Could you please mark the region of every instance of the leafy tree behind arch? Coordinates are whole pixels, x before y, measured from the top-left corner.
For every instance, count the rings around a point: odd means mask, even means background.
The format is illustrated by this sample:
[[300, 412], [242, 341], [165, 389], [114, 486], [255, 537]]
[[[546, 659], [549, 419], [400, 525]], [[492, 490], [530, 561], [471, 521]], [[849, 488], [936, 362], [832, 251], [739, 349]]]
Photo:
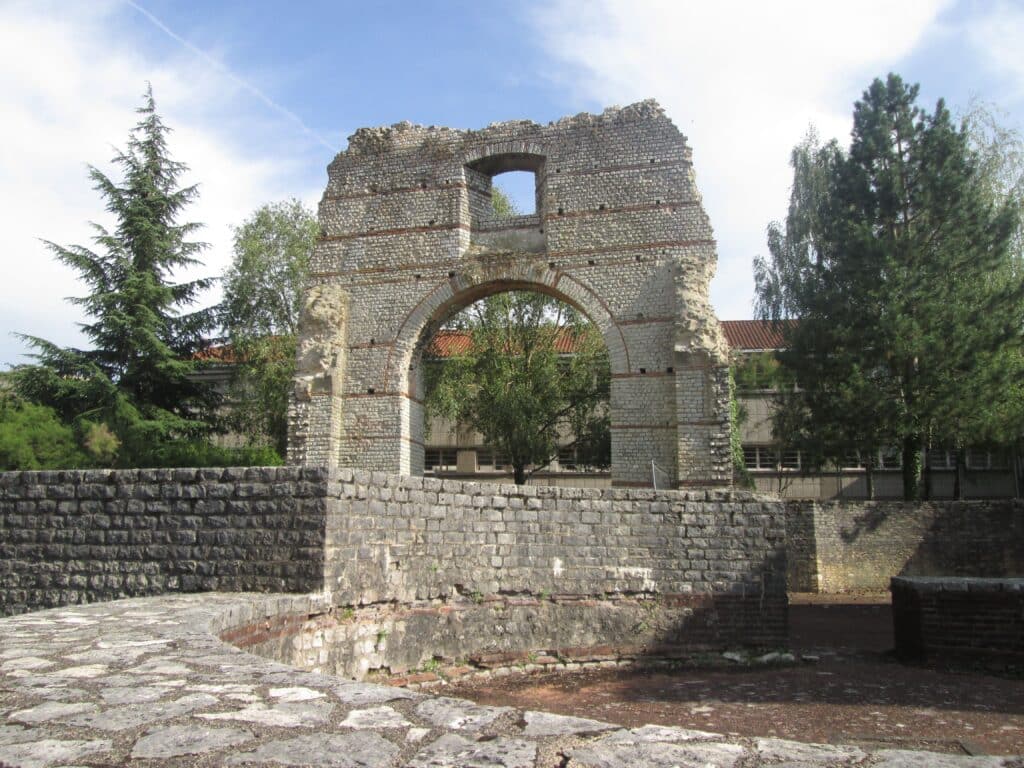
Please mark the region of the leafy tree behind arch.
[[436, 414], [478, 431], [487, 443], [500, 449], [511, 463], [516, 484], [524, 484], [532, 473], [554, 461], [567, 436], [584, 466], [607, 467], [610, 463], [610, 434], [607, 404], [610, 379], [610, 368], [606, 348], [596, 328], [572, 307], [545, 295], [526, 291], [507, 291], [479, 301], [456, 316], [445, 327], [467, 333], [471, 340], [464, 352], [427, 367], [427, 419]]

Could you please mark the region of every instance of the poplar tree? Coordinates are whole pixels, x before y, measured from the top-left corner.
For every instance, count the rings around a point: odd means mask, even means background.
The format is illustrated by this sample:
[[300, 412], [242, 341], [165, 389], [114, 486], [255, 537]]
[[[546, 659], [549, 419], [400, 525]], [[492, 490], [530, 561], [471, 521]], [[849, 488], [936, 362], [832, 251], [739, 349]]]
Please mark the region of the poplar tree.
[[[965, 127], [955, 125], [942, 100], [928, 113], [916, 104], [919, 89], [890, 74], [886, 81], [875, 80], [854, 108], [851, 146], [845, 153], [834, 143], [814, 153], [815, 177], [826, 179], [808, 216], [812, 253], [795, 268], [773, 249], [771, 259], [760, 263], [757, 289], [764, 318], [794, 317], [800, 322], [783, 326], [786, 349], [779, 357], [796, 381], [781, 428], [817, 437], [821, 455], [836, 459], [855, 446], [872, 453], [881, 446], [895, 446], [901, 454], [904, 498], [919, 499], [922, 489], [922, 456], [929, 445], [966, 445], [985, 436], [986, 417], [1005, 398], [1011, 374], [1005, 360], [1020, 346], [1024, 317], [1024, 277], [1011, 267], [1010, 246], [1017, 222], [1017, 210], [991, 196]], [[791, 217], [785, 232], [800, 237], [806, 222]]]
[[79, 326], [93, 346], [87, 350], [60, 346], [36, 336], [22, 336], [35, 350], [36, 365], [22, 366], [13, 371], [14, 386], [25, 398], [54, 408], [67, 422], [100, 421], [109, 424], [125, 444], [121, 460], [130, 463], [165, 440], [200, 435], [208, 429], [204, 417], [217, 400], [212, 392], [188, 377], [195, 367], [192, 357], [215, 320], [212, 310], [186, 311], [210, 283], [208, 279], [174, 282], [175, 272], [200, 264], [197, 257], [206, 245], [190, 239], [201, 225], [177, 220], [198, 194], [196, 186], [181, 187], [178, 180], [188, 167], [170, 157], [167, 144], [168, 129], [157, 114], [151, 88], [147, 88], [137, 122], [123, 151], [118, 151], [112, 161], [122, 173], [117, 181], [91, 165], [88, 174], [117, 224], [112, 229], [93, 223], [95, 246], [46, 244], [59, 260], [76, 271], [89, 290], [87, 296], [69, 299], [89, 318]]

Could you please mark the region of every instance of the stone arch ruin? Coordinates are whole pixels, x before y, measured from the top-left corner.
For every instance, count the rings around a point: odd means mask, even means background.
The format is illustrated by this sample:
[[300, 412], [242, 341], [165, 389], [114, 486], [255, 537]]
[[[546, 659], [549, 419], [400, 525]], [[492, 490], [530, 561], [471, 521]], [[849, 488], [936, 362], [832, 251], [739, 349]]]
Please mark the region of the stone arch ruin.
[[[290, 414], [289, 463], [303, 465], [353, 467], [405, 474], [423, 472], [423, 419], [418, 360], [433, 330], [452, 312], [488, 294], [519, 288], [543, 291], [576, 306], [600, 328], [611, 357], [612, 483], [617, 486], [650, 486], [652, 460], [680, 487], [730, 484], [727, 348], [708, 300], [708, 285], [716, 264], [715, 242], [696, 186], [687, 142], [656, 103], [647, 101], [595, 115], [583, 114], [542, 125], [527, 121], [499, 122], [477, 132], [401, 124], [357, 131], [328, 168], [329, 181], [320, 205], [321, 238], [315, 249], [301, 327], [294, 397]], [[494, 217], [491, 206], [491, 177], [510, 170], [532, 171], [536, 178], [536, 213], [504, 219]]]

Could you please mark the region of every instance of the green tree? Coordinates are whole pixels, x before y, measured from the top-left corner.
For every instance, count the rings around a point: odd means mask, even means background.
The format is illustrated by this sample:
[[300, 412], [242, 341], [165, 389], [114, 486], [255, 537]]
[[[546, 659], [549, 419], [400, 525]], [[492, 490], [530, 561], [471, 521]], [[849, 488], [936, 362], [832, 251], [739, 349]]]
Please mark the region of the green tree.
[[294, 373], [297, 333], [302, 291], [308, 273], [310, 256], [319, 231], [316, 215], [296, 199], [262, 206], [234, 231], [234, 259], [224, 276], [223, 320], [237, 363], [231, 400], [231, 425], [256, 444], [269, 438], [280, 455], [286, 450], [288, 397]]
[[38, 364], [18, 367], [12, 375], [14, 386], [26, 399], [54, 408], [64, 421], [72, 424], [84, 419], [109, 424], [123, 444], [119, 463], [132, 463], [157, 444], [172, 439], [202, 435], [209, 430], [205, 418], [217, 400], [213, 392], [189, 378], [196, 364], [191, 360], [215, 318], [211, 310], [183, 311], [195, 303], [210, 280], [173, 283], [174, 272], [200, 264], [196, 257], [205, 246], [189, 239], [201, 225], [176, 222], [183, 211], [197, 196], [196, 186], [178, 187], [178, 180], [187, 167], [170, 158], [166, 140], [168, 131], [157, 114], [151, 89], [147, 89], [139, 120], [124, 151], [118, 151], [113, 160], [123, 174], [120, 183], [93, 166], [88, 172], [116, 223], [113, 231], [94, 223], [96, 249], [46, 243], [60, 261], [74, 269], [90, 290], [87, 296], [70, 300], [84, 311], [89, 320], [80, 326], [94, 348], [86, 350], [63, 348], [35, 336], [22, 336], [34, 348]]
[[1008, 354], [1019, 347], [1024, 320], [1024, 280], [1008, 266], [1018, 213], [1009, 205], [993, 199], [966, 129], [955, 125], [942, 100], [930, 114], [916, 105], [918, 89], [891, 74], [886, 81], [876, 80], [855, 106], [851, 148], [845, 153], [834, 144], [809, 153], [810, 173], [795, 172], [793, 198], [811, 203], [786, 219], [785, 242], [810, 242], [795, 269], [789, 247], [758, 265], [757, 287], [762, 317], [797, 317], [800, 322], [782, 327], [787, 347], [778, 357], [797, 382], [776, 422], [776, 429], [808, 438], [821, 457], [835, 459], [854, 448], [873, 456], [878, 446], [898, 445], [902, 457], [904, 497], [919, 498], [922, 490], [922, 454], [929, 445], [964, 445], [982, 436], [981, 417], [1003, 399], [1009, 382]]
[[9, 393], [0, 393], [0, 471], [74, 468], [88, 464], [88, 458], [80, 448], [73, 429], [62, 422], [52, 408], [25, 402]]
[[493, 184], [491, 197], [492, 207], [495, 217], [500, 219], [511, 218], [519, 215], [520, 213], [516, 206], [511, 200], [502, 188]]
[[486, 442], [500, 449], [510, 459], [516, 484], [524, 484], [530, 475], [557, 457], [560, 445], [576, 447], [581, 464], [603, 468], [610, 464], [610, 435], [607, 402], [611, 372], [604, 344], [596, 328], [571, 307], [542, 294], [514, 290], [479, 301], [456, 316], [448, 326], [470, 333], [472, 341], [465, 353], [427, 366], [427, 413], [443, 415], [482, 434]]

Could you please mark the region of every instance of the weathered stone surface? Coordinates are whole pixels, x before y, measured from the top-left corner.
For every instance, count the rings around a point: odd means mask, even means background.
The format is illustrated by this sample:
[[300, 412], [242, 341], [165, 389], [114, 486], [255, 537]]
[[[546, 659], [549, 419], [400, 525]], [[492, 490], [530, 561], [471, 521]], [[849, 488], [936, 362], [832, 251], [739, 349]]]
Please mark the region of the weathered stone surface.
[[596, 743], [570, 751], [569, 768], [623, 768], [640, 765], [653, 768], [733, 768], [747, 752], [741, 745], [712, 743], [673, 744], [646, 742], [630, 746]]
[[[322, 588], [327, 483], [324, 470], [279, 467], [184, 470], [139, 470], [0, 473], [0, 543], [4, 548], [4, 561], [12, 567], [0, 582], [0, 616], [75, 603], [179, 592], [237, 590], [311, 592]], [[100, 675], [111, 659], [154, 652], [157, 646], [131, 645], [133, 638], [124, 638], [130, 644], [112, 648], [73, 648], [76, 664], [60, 671], [64, 677]], [[0, 670], [45, 670], [38, 660], [48, 649], [21, 645], [0, 658]], [[68, 628], [91, 627], [89, 616], [66, 614], [61, 621]], [[145, 675], [155, 670], [143, 666], [138, 672]]]
[[85, 703], [68, 703], [51, 701], [28, 709], [14, 712], [8, 716], [8, 720], [29, 724], [44, 722], [87, 712], [95, 712], [98, 708], [95, 704]]
[[873, 759], [870, 764], [872, 768], [999, 768], [1012, 765], [1016, 768], [1015, 761], [1000, 757], [992, 756], [978, 756], [950, 755], [899, 750], [881, 750], [873, 755]]
[[135, 743], [131, 753], [132, 758], [148, 758], [152, 759], [176, 757], [181, 755], [202, 754], [219, 750], [223, 748], [240, 744], [252, 739], [253, 735], [250, 731], [240, 728], [202, 728], [191, 726], [170, 726], [149, 731]]
[[815, 766], [828, 767], [858, 763], [864, 759], [865, 753], [857, 747], [813, 744], [804, 744], [778, 739], [757, 739], [755, 748], [758, 755], [763, 758], [781, 761], [798, 762], [811, 768]]
[[407, 720], [398, 712], [386, 705], [368, 709], [351, 711], [340, 724], [343, 727], [357, 729], [376, 729], [407, 728], [413, 724]]
[[501, 737], [483, 742], [476, 742], [455, 734], [446, 734], [439, 739], [423, 748], [408, 764], [408, 768], [446, 768], [456, 766], [463, 768], [532, 768], [535, 764], [537, 745], [528, 741]]
[[668, 743], [694, 741], [718, 741], [726, 739], [723, 735], [714, 733], [690, 729], [676, 728], [654, 725], [647, 725], [639, 728], [627, 730], [620, 730], [602, 737], [601, 742], [608, 744], [620, 744], [624, 745], [657, 742], [664, 742]]
[[595, 720], [559, 715], [550, 713], [530, 711], [524, 714], [526, 724], [524, 735], [537, 737], [586, 733], [590, 734], [599, 733], [615, 729], [615, 726]]
[[167, 701], [117, 707], [86, 715], [76, 715], [65, 719], [73, 725], [109, 732], [117, 732], [147, 724], [169, 719], [190, 713], [197, 709], [208, 708], [219, 703], [215, 697], [203, 694], [190, 695]]
[[337, 686], [333, 689], [334, 695], [343, 702], [355, 706], [363, 706], [399, 700], [413, 700], [423, 698], [422, 695], [400, 688], [371, 684], [350, 682], [343, 685]]
[[399, 748], [375, 733], [355, 732], [347, 734], [312, 734], [285, 740], [270, 741], [251, 751], [239, 753], [228, 759], [227, 764], [274, 763], [291, 766], [328, 766], [332, 768], [388, 768], [395, 765]]
[[293, 728], [327, 723], [335, 705], [319, 702], [281, 703], [270, 705], [256, 702], [242, 709], [228, 712], [200, 714], [199, 717], [209, 720], [234, 720], [269, 726]]
[[37, 741], [0, 746], [0, 765], [9, 765], [18, 768], [46, 768], [109, 751], [111, 747], [111, 741], [103, 739], [83, 740], [62, 740], [45, 738]]
[[427, 699], [418, 705], [415, 711], [421, 717], [439, 727], [463, 731], [477, 731], [490, 724], [503, 715], [515, 711], [506, 707], [489, 707], [477, 705], [464, 700], [440, 697]]

